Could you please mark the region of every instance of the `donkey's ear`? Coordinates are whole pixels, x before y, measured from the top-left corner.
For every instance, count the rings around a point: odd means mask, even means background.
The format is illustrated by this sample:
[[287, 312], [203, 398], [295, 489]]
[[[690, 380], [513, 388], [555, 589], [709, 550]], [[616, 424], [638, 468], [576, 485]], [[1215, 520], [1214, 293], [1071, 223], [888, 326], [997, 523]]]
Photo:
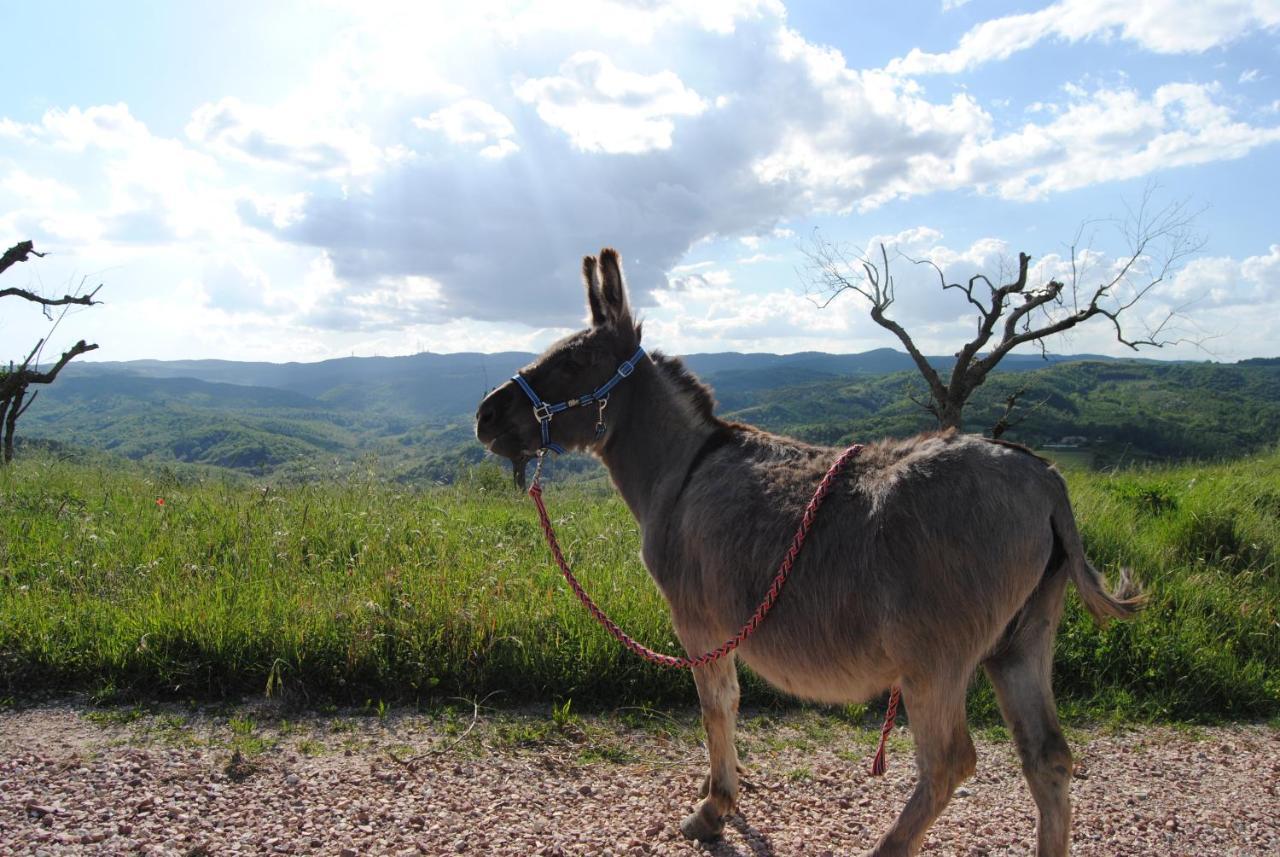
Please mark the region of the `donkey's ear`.
[[591, 314], [591, 324], [597, 328], [607, 321], [605, 314], [598, 273], [598, 265], [596, 257], [584, 256], [582, 269], [584, 283], [586, 287], [588, 303]]
[[604, 312], [609, 321], [622, 325], [631, 323], [631, 315], [619, 258], [617, 251], [611, 248], [606, 248], [601, 251], [599, 258], [601, 273], [601, 294]]

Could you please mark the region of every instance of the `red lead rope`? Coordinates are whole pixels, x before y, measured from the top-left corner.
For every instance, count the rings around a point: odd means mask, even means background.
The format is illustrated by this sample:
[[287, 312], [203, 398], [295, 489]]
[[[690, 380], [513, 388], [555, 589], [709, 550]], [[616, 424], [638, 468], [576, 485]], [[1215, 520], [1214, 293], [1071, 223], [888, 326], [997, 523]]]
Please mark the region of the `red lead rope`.
[[[528, 493], [536, 505], [543, 531], [553, 556], [571, 589], [591, 615], [622, 645], [646, 660], [666, 667], [689, 668], [706, 665], [723, 657], [737, 648], [755, 632], [774, 605], [790, 573], [821, 506], [835, 479], [847, 464], [861, 452], [863, 446], [855, 444], [844, 451], [828, 470], [806, 507], [791, 544], [767, 593], [754, 613], [733, 637], [717, 648], [694, 657], [677, 657], [654, 651], [630, 637], [596, 605], [573, 574], [561, 550], [543, 500], [540, 482], [540, 463]], [[884, 772], [885, 745], [895, 717], [899, 691], [894, 687], [871, 773], [878, 776]]]

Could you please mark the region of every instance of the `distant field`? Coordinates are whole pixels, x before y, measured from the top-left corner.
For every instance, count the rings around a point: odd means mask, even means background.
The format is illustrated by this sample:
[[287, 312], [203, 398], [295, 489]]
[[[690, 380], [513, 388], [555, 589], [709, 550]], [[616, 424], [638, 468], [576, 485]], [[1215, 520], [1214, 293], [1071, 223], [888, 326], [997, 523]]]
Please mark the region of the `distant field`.
[[[357, 474], [339, 482], [270, 487], [144, 468], [70, 463], [32, 455], [0, 471], [0, 684], [9, 696], [46, 689], [86, 691], [96, 699], [129, 696], [204, 698], [247, 693], [283, 694], [301, 701], [398, 702], [502, 692], [494, 701], [571, 700], [579, 706], [692, 701], [689, 676], [651, 666], [624, 652], [597, 628], [567, 592], [545, 553], [532, 507], [497, 469], [480, 468], [458, 486], [412, 489]], [[1150, 588], [1151, 606], [1138, 620], [1098, 630], [1072, 595], [1058, 647], [1056, 684], [1065, 709], [1079, 714], [1197, 721], [1280, 716], [1280, 452], [1227, 464], [1138, 470], [1109, 475], [1067, 468], [1090, 556], [1110, 572], [1123, 563], [1136, 569]], [[553, 508], [568, 552], [589, 588], [626, 629], [656, 648], [676, 651], [664, 604], [639, 562], [636, 525], [610, 490], [586, 485], [555, 485]], [[990, 694], [978, 683], [972, 706], [991, 715]], [[760, 701], [768, 692], [748, 677], [746, 692]]]
[[1094, 466], [1096, 455], [1094, 451], [1087, 449], [1042, 448], [1037, 451], [1054, 462], [1062, 470], [1076, 469], [1090, 469]]

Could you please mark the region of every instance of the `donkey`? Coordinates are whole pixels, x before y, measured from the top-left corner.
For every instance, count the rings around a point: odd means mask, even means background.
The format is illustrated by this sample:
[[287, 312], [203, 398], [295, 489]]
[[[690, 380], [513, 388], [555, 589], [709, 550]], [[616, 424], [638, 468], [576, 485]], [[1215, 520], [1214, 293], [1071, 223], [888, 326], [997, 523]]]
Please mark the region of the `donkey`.
[[[900, 685], [916, 746], [918, 780], [904, 810], [875, 846], [872, 855], [915, 855], [929, 827], [977, 763], [964, 712], [967, 685], [979, 664], [991, 679], [1038, 811], [1038, 856], [1055, 857], [1068, 853], [1072, 756], [1059, 725], [1051, 685], [1052, 648], [1069, 579], [1096, 620], [1131, 617], [1141, 606], [1140, 589], [1125, 571], [1114, 595], [1085, 556], [1063, 479], [1049, 462], [1013, 444], [947, 431], [870, 444], [847, 466], [824, 504], [783, 594], [757, 632], [730, 656], [693, 669], [711, 765], [698, 806], [679, 826], [687, 838], [714, 840], [736, 807], [739, 771], [734, 734], [739, 695], [735, 656], [772, 684], [794, 696], [826, 703], [860, 703]], [[675, 632], [690, 656], [703, 653], [733, 635], [762, 599], [808, 499], [837, 452], [717, 418], [711, 393], [674, 357], [642, 351], [617, 252], [607, 248], [582, 264], [592, 326], [561, 340], [482, 401], [476, 415], [477, 438], [522, 474], [529, 459], [546, 447], [591, 451], [601, 459], [642, 531], [642, 559], [670, 606]]]

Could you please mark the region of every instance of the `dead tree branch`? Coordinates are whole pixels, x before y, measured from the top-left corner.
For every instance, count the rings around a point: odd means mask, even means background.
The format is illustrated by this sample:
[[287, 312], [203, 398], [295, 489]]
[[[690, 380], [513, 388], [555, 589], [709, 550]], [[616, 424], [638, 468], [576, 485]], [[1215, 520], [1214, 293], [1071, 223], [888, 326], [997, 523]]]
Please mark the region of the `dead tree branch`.
[[29, 240], [20, 242], [7, 250], [0, 258], [0, 275], [15, 263], [27, 261], [30, 255], [42, 258], [45, 254], [35, 251], [33, 242]]
[[[0, 462], [7, 463], [12, 460], [14, 452], [14, 437], [17, 421], [34, 402], [38, 392], [28, 392], [29, 386], [51, 384], [67, 364], [76, 357], [97, 349], [98, 345], [81, 340], [65, 351], [55, 363], [41, 370], [39, 360], [49, 336], [39, 340], [19, 365], [10, 362], [7, 369], [0, 368]], [[93, 300], [100, 289], [100, 285], [86, 294], [68, 294], [60, 298], [46, 298], [21, 288], [7, 288], [0, 291], [0, 298], [14, 296], [40, 304], [46, 317], [53, 321], [49, 334], [54, 332], [73, 305], [91, 306], [101, 302]], [[27, 261], [30, 256], [42, 257], [46, 254], [35, 252], [32, 241], [25, 241], [13, 246], [0, 257], [0, 273], [18, 262]], [[62, 310], [55, 321], [51, 315], [49, 307], [61, 306]]]
[[815, 228], [809, 248], [804, 251], [807, 258], [809, 296], [820, 308], [824, 308], [847, 290], [864, 297], [870, 304], [870, 316], [879, 325], [895, 335], [909, 354], [926, 383], [935, 402], [945, 398], [945, 387], [939, 375], [905, 329], [886, 314], [894, 299], [894, 283], [889, 271], [889, 261], [886, 248], [881, 244], [882, 268], [862, 255], [851, 254], [846, 247], [824, 240]]
[[74, 295], [68, 294], [58, 298], [51, 298], [42, 296], [21, 288], [10, 288], [0, 289], [0, 298], [11, 296], [16, 296], [42, 305], [46, 307], [77, 304], [89, 306], [102, 303], [93, 299], [102, 287], [101, 283], [91, 291], [85, 294]]
[[1178, 336], [1175, 329], [1180, 309], [1171, 310], [1155, 324], [1145, 324], [1130, 311], [1176, 272], [1184, 261], [1203, 247], [1203, 241], [1192, 229], [1198, 213], [1182, 201], [1160, 207], [1153, 204], [1153, 189], [1147, 188], [1137, 205], [1128, 208], [1126, 218], [1111, 222], [1126, 249], [1108, 266], [1100, 265], [1101, 255], [1093, 251], [1085, 230], [1094, 223], [1083, 224], [1070, 244], [1064, 278], [1050, 278], [1041, 285], [1031, 285], [1031, 255], [1019, 253], [1016, 273], [999, 286], [981, 272], [963, 281], [949, 281], [943, 269], [930, 260], [906, 259], [934, 269], [942, 292], [959, 291], [975, 315], [976, 334], [959, 349], [946, 382], [902, 325], [887, 315], [895, 296], [888, 251], [882, 243], [877, 261], [827, 240], [815, 230], [809, 245], [801, 249], [808, 262], [803, 275], [810, 299], [823, 308], [847, 291], [867, 300], [870, 318], [900, 341], [927, 384], [932, 401], [922, 406], [936, 417], [941, 427], [961, 427], [964, 404], [1007, 354], [1029, 343], [1048, 356], [1048, 339], [1099, 316], [1110, 321], [1117, 341], [1128, 348], [1159, 347], [1196, 340]]
[[1016, 409], [1019, 398], [1028, 392], [1026, 386], [1018, 389], [1006, 397], [1004, 411], [992, 426], [990, 436], [994, 439], [1000, 439], [1005, 431], [1020, 424], [1038, 409], [1049, 401], [1049, 397], [1047, 396], [1029, 407], [1024, 407], [1020, 416], [1016, 419], [1011, 418]]

